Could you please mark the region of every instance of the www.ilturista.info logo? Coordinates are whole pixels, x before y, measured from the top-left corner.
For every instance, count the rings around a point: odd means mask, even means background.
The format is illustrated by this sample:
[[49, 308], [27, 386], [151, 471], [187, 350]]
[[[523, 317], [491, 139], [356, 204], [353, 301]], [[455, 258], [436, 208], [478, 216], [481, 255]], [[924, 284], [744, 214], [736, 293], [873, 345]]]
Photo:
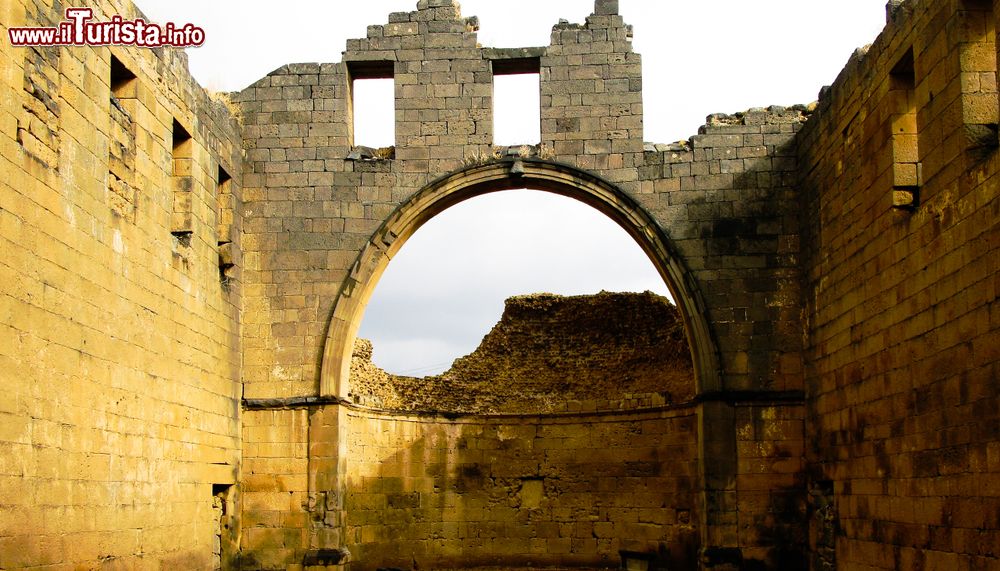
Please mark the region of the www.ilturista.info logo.
[[173, 47], [197, 47], [205, 42], [205, 34], [202, 28], [189, 24], [179, 26], [169, 22], [161, 25], [140, 19], [126, 20], [117, 15], [112, 16], [110, 21], [100, 22], [92, 21], [93, 13], [91, 8], [71, 8], [65, 10], [66, 19], [53, 27], [12, 27], [8, 29], [11, 44], [15, 46], [92, 46], [131, 45], [151, 48], [164, 46]]

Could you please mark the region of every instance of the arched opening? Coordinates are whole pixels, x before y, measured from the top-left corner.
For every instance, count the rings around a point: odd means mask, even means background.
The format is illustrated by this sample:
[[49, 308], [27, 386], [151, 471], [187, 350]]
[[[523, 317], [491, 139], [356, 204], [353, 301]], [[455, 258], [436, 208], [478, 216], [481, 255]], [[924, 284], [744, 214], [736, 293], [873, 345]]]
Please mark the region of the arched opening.
[[418, 230], [398, 251], [377, 285], [365, 311], [352, 358], [349, 401], [360, 406], [382, 410], [477, 414], [552, 413], [573, 410], [621, 410], [682, 404], [694, 397], [693, 369], [683, 323], [662, 278], [632, 238], [616, 222], [582, 202], [549, 192], [517, 189], [473, 197], [438, 214]]
[[404, 243], [426, 222], [449, 207], [470, 198], [491, 192], [521, 188], [548, 191], [578, 200], [595, 208], [620, 225], [644, 251], [666, 284], [679, 308], [691, 353], [697, 393], [718, 390], [719, 384], [716, 349], [706, 322], [703, 307], [683, 265], [672, 252], [665, 234], [653, 219], [631, 198], [615, 186], [593, 175], [567, 165], [515, 157], [482, 165], [470, 167], [434, 181], [398, 207], [373, 236], [357, 259], [342, 287], [335, 305], [324, 353], [321, 380], [321, 394], [344, 398], [350, 391], [350, 364], [355, 338], [368, 302], [383, 272]]
[[[390, 374], [417, 378], [442, 374], [459, 358], [471, 354], [502, 318], [506, 307], [517, 305], [526, 296], [545, 294], [559, 306], [573, 302], [585, 311], [602, 291], [609, 300], [615, 292], [619, 301], [639, 300], [642, 292], [650, 292], [649, 300], [668, 301], [670, 293], [648, 258], [622, 228], [600, 212], [576, 200], [548, 192], [518, 189], [477, 196], [451, 207], [430, 220], [406, 242], [388, 266], [369, 301], [358, 333], [360, 339], [372, 341], [372, 364]], [[676, 322], [684, 357], [690, 358], [679, 318]], [[358, 393], [356, 363], [350, 388]], [[576, 332], [568, 322], [564, 334], [583, 335], [583, 331]], [[637, 331], [631, 338], [657, 331]], [[617, 306], [605, 304], [610, 311]]]

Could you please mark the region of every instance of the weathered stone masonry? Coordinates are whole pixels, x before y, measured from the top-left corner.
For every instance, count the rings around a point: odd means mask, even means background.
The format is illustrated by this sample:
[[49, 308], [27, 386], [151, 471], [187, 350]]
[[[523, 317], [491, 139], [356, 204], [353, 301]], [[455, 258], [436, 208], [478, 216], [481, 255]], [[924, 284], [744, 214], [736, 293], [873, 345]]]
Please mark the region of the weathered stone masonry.
[[[797, 252], [798, 219], [794, 191], [794, 134], [803, 117], [798, 110], [757, 113], [736, 125], [712, 125], [685, 150], [647, 151], [642, 141], [641, 62], [628, 43], [629, 32], [613, 2], [600, 2], [585, 25], [557, 24], [549, 47], [524, 50], [479, 49], [474, 31], [452, 2], [422, 2], [416, 12], [391, 14], [387, 25], [370, 27], [366, 39], [349, 41], [343, 63], [289, 65], [240, 93], [250, 169], [244, 179], [247, 206], [245, 267], [247, 303], [245, 349], [245, 397], [276, 398], [349, 392], [345, 373], [360, 312], [380, 267], [424, 219], [462, 197], [492, 189], [533, 185], [581, 198], [621, 221], [646, 246], [677, 293], [697, 344], [698, 382], [703, 395], [742, 390], [765, 406], [746, 405], [747, 421], [770, 410], [782, 426], [781, 439], [801, 439], [801, 379]], [[745, 506], [737, 501], [737, 404], [711, 396], [711, 404], [691, 405], [704, 423], [699, 445], [711, 451], [702, 476], [708, 483], [701, 527], [711, 536], [704, 545], [737, 548], [740, 535], [749, 536], [748, 551], [759, 543], [752, 537], [775, 504], [804, 506], [804, 489], [794, 470], [775, 476], [763, 490], [745, 492]], [[498, 160], [492, 159], [492, 69], [533, 57], [540, 72], [542, 139], [538, 148]], [[352, 74], [391, 68], [395, 84], [397, 117], [395, 159], [351, 160], [350, 82]], [[346, 456], [310, 457], [311, 487], [296, 489], [295, 506], [307, 504], [308, 494], [349, 495], [352, 454], [347, 446]], [[365, 544], [364, 538], [343, 537], [335, 519], [329, 528], [273, 526], [286, 536], [301, 528], [303, 544], [281, 541], [286, 556], [296, 558], [308, 546]], [[588, 557], [593, 564], [607, 564], [621, 544]], [[324, 423], [337, 427], [338, 409], [323, 411]], [[601, 192], [579, 189], [592, 172]], [[294, 415], [295, 412], [248, 412], [247, 426], [255, 415]], [[247, 454], [243, 469], [256, 474], [255, 458]], [[448, 173], [457, 173], [434, 189], [426, 185]], [[249, 507], [256, 495], [274, 492], [246, 489]], [[657, 550], [653, 538], [632, 548]], [[751, 557], [763, 557], [769, 548], [763, 545]], [[264, 517], [251, 507], [247, 517]]]
[[[7, 40], [7, 25], [52, 25], [63, 18], [62, 8], [31, 0], [1, 3], [0, 14], [5, 39], [0, 43], [0, 253], [0, 375], [4, 393], [0, 415], [0, 568], [202, 568], [217, 566], [223, 553], [234, 554], [239, 537], [236, 515], [240, 454], [240, 280], [220, 280], [220, 240], [239, 245], [239, 207], [242, 141], [238, 122], [222, 102], [211, 97], [189, 77], [183, 52], [139, 49], [15, 48]], [[136, 16], [135, 8], [122, 1], [95, 6], [99, 18]], [[185, 145], [174, 137], [175, 124], [192, 137]], [[218, 192], [220, 171], [232, 177]], [[172, 234], [174, 217], [186, 224]], [[173, 142], [182, 143], [184, 156], [177, 156]]]
[[[1000, 554], [1000, 407], [997, 363], [1000, 352], [1000, 306], [997, 302], [1000, 236], [1000, 193], [997, 180], [996, 7], [989, 1], [891, 3], [888, 27], [869, 49], [857, 51], [799, 136], [803, 226], [808, 414], [808, 456], [813, 556], [817, 566], [834, 564], [839, 568], [972, 569], [997, 567]], [[915, 206], [900, 205], [898, 190], [908, 162], [919, 166]]]
[[[0, 568], [100, 568], [267, 569], [564, 565], [615, 567], [619, 549], [647, 553], [661, 566], [726, 569], [986, 569], [1000, 566], [1000, 440], [998, 260], [997, 9], [990, 0], [892, 0], [886, 29], [870, 48], [859, 50], [817, 104], [711, 116], [699, 134], [674, 146], [643, 143], [640, 61], [614, 0], [599, 0], [585, 24], [556, 24], [549, 46], [507, 50], [478, 46], [475, 18], [465, 18], [452, 0], [420, 0], [414, 12], [395, 13], [348, 44], [341, 63], [285, 65], [239, 93], [213, 97], [191, 81], [180, 52], [126, 48], [15, 48], [1, 41], [0, 158], [0, 369], [7, 397], [0, 400]], [[389, 259], [420, 225], [452, 204], [485, 192], [524, 186], [564, 194], [596, 207], [623, 226], [647, 252], [674, 294], [691, 348], [691, 398], [615, 411], [493, 415], [379, 410], [351, 401], [351, 358], [364, 305]], [[541, 140], [509, 148], [493, 147], [492, 84], [494, 74], [537, 70], [540, 76]], [[392, 76], [396, 97], [396, 146], [370, 154], [352, 131], [352, 79]], [[2, 26], [50, 25], [62, 19], [61, 8], [29, 0], [0, 4]], [[97, 18], [135, 17], [134, 6], [111, 0], [95, 3]]]

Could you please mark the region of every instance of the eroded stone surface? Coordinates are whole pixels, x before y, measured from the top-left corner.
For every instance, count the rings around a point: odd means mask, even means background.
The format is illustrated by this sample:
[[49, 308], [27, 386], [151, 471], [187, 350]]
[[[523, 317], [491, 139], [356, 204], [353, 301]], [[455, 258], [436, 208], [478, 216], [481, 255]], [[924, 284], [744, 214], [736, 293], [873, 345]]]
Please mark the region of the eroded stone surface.
[[689, 349], [678, 310], [665, 298], [649, 292], [639, 294], [603, 292], [597, 295], [565, 297], [551, 294], [535, 294], [508, 298], [502, 317], [472, 354], [456, 360], [450, 369], [441, 375], [417, 378], [386, 374], [370, 362], [371, 342], [359, 340], [352, 365], [352, 398], [361, 405], [397, 410], [478, 413], [530, 413], [629, 409], [686, 402], [694, 396], [694, 381]]

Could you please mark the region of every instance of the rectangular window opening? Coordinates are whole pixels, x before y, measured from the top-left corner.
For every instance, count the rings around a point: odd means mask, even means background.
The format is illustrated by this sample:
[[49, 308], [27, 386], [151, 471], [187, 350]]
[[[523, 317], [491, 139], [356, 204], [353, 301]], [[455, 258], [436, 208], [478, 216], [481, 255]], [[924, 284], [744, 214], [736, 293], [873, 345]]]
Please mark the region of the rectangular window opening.
[[500, 146], [531, 145], [537, 144], [541, 141], [540, 126], [540, 70], [538, 58], [493, 60], [493, 144]]
[[190, 171], [183, 173], [177, 172], [177, 161], [180, 159], [190, 159], [192, 155], [192, 138], [188, 131], [174, 118], [172, 132], [172, 157], [175, 162], [174, 176], [185, 176], [190, 175]]
[[231, 177], [225, 169], [220, 165], [217, 172], [217, 186], [221, 187], [230, 181]]
[[894, 67], [890, 73], [890, 89], [889, 93], [891, 141], [893, 158], [892, 162], [893, 190], [893, 208], [910, 209], [917, 207], [919, 196], [918, 192], [921, 182], [921, 168], [919, 156], [917, 115], [914, 62], [911, 48]]
[[[893, 68], [890, 73], [890, 89], [898, 95], [901, 92], [910, 92], [915, 91], [915, 69], [912, 49], [909, 49], [900, 60]], [[902, 105], [895, 107], [894, 112], [905, 112], [907, 113], [915, 111], [915, 102], [908, 96], [895, 100]]]
[[351, 136], [352, 146], [363, 146], [383, 150], [371, 158], [390, 158], [391, 154], [387, 150], [395, 145], [395, 89], [393, 61], [378, 61], [374, 62], [348, 62], [351, 94]]

